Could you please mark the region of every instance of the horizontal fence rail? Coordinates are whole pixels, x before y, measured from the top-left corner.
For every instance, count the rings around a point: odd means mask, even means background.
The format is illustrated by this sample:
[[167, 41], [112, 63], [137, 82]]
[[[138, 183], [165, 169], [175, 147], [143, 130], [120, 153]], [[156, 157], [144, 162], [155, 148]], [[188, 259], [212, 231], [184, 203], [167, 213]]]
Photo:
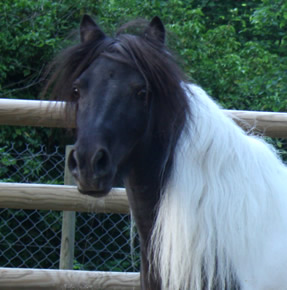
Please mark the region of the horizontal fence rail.
[[75, 127], [75, 119], [71, 116], [74, 116], [73, 112], [70, 112], [69, 117], [69, 122], [67, 122], [64, 112], [65, 112], [65, 102], [45, 101], [28, 100], [6, 99], [0, 99], [0, 125], [25, 126], [48, 127], [67, 128], [71, 128]]
[[226, 114], [232, 118], [237, 124], [245, 130], [251, 132], [258, 134], [262, 134], [266, 136], [272, 137], [283, 138], [287, 138], [287, 113], [262, 112], [254, 111], [229, 110], [223, 110]]
[[118, 213], [125, 214], [129, 213], [129, 206], [125, 190], [118, 188], [113, 188], [109, 194], [105, 197], [97, 198], [79, 193], [75, 186], [55, 185], [30, 184], [16, 183], [0, 183], [0, 208], [27, 209], [49, 210], [64, 211], [92, 212], [101, 213]]
[[[65, 109], [65, 102], [59, 102], [27, 100], [5, 99], [0, 99], [0, 125], [40, 126], [47, 127], [57, 127], [62, 128], [67, 127], [71, 128], [75, 127], [75, 111], [71, 110], [68, 117], [69, 121], [68, 123], [64, 113]], [[232, 118], [245, 130], [266, 135], [266, 136], [275, 137], [287, 138], [287, 113], [260, 112], [248, 111], [224, 110], [224, 112]]]
[[64, 270], [44, 270], [40, 269], [0, 268], [0, 288], [3, 290], [13, 290], [26, 289], [32, 290], [45, 289], [49, 290], [62, 289], [87, 289], [124, 290], [136, 290], [140, 289], [140, 277], [139, 273], [101, 272], [82, 271]]

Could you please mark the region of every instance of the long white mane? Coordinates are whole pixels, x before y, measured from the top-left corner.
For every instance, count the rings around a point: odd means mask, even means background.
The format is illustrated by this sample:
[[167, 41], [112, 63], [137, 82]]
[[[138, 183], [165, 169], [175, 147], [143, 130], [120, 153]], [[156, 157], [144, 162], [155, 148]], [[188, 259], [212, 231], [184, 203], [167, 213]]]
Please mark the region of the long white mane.
[[287, 290], [287, 170], [272, 148], [259, 138], [249, 136], [228, 117], [221, 110], [207, 95], [202, 89], [194, 85], [190, 85], [187, 90], [190, 94], [190, 105], [192, 109], [192, 119], [188, 124], [177, 145], [173, 171], [159, 205], [158, 214], [151, 241], [152, 259], [162, 279], [162, 290], [201, 290], [204, 282], [206, 289], [211, 289], [215, 282], [222, 289], [231, 290], [231, 282], [235, 279], [239, 282], [240, 288], [246, 290], [266, 289]]

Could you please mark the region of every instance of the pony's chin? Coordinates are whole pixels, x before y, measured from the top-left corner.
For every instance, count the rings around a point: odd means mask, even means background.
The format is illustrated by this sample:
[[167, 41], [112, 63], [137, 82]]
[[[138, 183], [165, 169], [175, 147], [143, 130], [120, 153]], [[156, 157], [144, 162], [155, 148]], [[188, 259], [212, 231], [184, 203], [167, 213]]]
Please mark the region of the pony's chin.
[[78, 187], [78, 191], [82, 194], [91, 196], [96, 198], [100, 198], [106, 196], [111, 191], [111, 187], [109, 188], [98, 190], [84, 190]]

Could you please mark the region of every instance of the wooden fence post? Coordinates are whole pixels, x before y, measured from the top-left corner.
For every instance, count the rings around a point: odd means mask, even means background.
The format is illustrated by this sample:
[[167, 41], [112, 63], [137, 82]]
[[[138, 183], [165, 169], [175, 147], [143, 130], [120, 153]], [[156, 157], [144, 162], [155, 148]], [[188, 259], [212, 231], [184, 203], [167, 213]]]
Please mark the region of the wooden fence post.
[[[73, 269], [74, 252], [75, 234], [75, 227], [76, 219], [74, 211], [63, 211], [62, 224], [61, 248], [60, 255], [60, 269]], [[65, 159], [64, 185], [73, 185], [75, 184], [72, 176], [68, 168], [67, 162], [69, 154], [73, 147], [72, 145], [66, 146]]]

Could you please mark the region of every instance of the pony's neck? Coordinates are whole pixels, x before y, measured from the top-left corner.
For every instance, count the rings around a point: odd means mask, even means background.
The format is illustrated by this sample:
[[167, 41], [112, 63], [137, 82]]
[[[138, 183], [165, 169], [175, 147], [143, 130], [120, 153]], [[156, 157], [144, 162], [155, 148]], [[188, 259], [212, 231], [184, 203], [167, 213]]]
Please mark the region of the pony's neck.
[[[164, 156], [163, 151], [157, 150], [156, 151], [153, 145], [153, 150], [145, 151], [147, 154], [138, 151], [137, 158], [134, 158], [135, 162], [125, 181], [125, 185], [133, 218], [135, 222], [140, 238], [141, 264], [141, 288], [147, 290], [161, 289], [160, 280], [156, 278], [155, 272], [153, 270], [153, 275], [150, 275], [150, 265], [148, 257], [151, 236], [157, 213], [157, 207], [160, 201], [162, 181], [160, 164], [163, 164], [158, 160], [163, 160]], [[140, 159], [139, 156], [143, 156]]]
[[[141, 145], [132, 155], [137, 157], [131, 159], [134, 160], [125, 182], [126, 187], [131, 210], [141, 239], [145, 243], [147, 247], [153, 225], [155, 218], [157, 206], [159, 202], [162, 187], [165, 182], [165, 178], [166, 174], [162, 173], [162, 165], [167, 157], [166, 156], [167, 152], [157, 140], [152, 141], [150, 146], [143, 148]], [[167, 167], [165, 171], [168, 171]]]
[[125, 180], [125, 184], [132, 213], [140, 237], [141, 247], [141, 265], [142, 269], [141, 274], [147, 276], [142, 278], [142, 285], [143, 289], [161, 289], [160, 284], [160, 280], [154, 267], [149, 258], [151, 237], [156, 219], [161, 198], [164, 193], [166, 185], [172, 173], [173, 163], [177, 143], [185, 126], [185, 122], [190, 111], [183, 104], [186, 99], [183, 99], [178, 108], [171, 106], [164, 107], [160, 110], [159, 104], [155, 104], [151, 111], [154, 113], [150, 115], [150, 120], [146, 134], [136, 147], [129, 158], [130, 162], [128, 166], [127, 176]]

